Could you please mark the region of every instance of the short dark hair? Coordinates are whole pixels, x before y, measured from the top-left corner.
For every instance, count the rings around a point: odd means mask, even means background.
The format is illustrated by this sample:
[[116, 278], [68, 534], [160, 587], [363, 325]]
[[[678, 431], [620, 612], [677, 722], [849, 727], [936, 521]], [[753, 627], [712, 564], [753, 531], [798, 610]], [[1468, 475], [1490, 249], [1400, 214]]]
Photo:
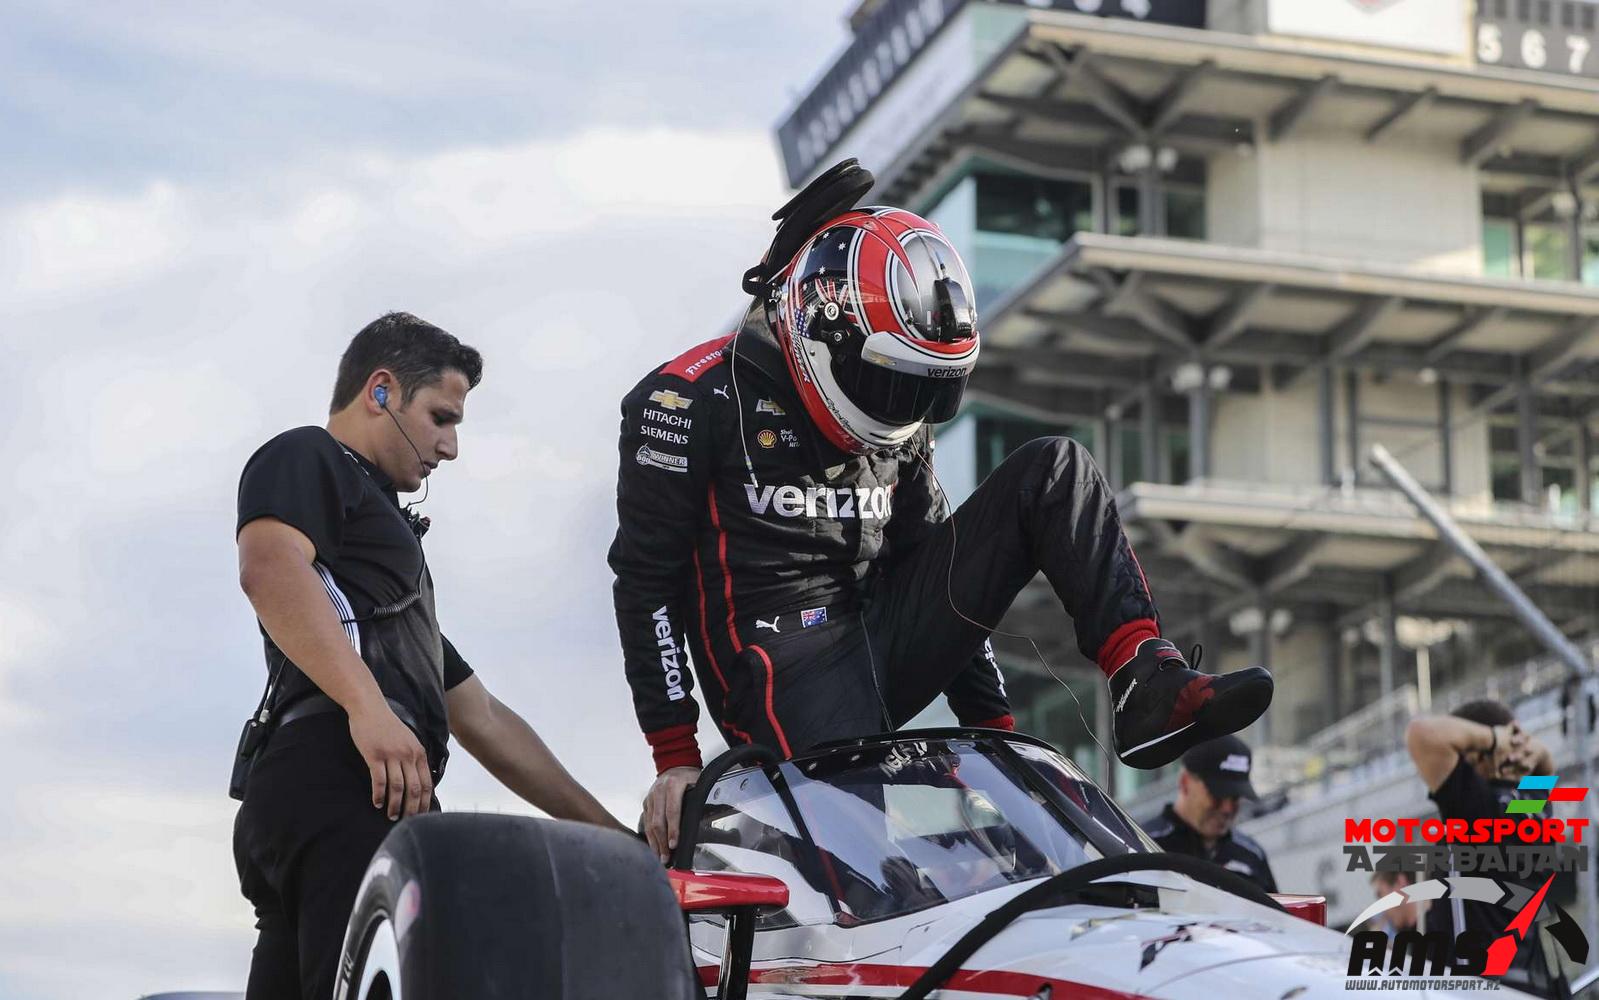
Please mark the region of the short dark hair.
[[1509, 707], [1496, 699], [1478, 699], [1464, 704], [1456, 708], [1451, 714], [1456, 717], [1491, 727], [1509, 725], [1515, 722], [1515, 716]]
[[470, 389], [480, 382], [483, 362], [480, 353], [444, 330], [407, 312], [389, 312], [368, 324], [353, 338], [341, 357], [329, 412], [341, 411], [356, 398], [373, 371], [383, 367], [394, 373], [404, 398], [422, 388], [438, 383], [447, 370], [456, 370], [466, 376]]

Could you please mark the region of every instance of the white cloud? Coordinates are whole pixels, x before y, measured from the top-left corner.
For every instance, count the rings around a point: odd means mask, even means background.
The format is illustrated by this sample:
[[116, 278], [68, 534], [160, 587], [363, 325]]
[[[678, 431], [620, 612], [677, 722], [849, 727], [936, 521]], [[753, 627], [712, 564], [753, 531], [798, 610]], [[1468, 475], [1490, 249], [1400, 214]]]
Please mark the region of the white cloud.
[[122, 197], [70, 193], [39, 204], [25, 205], [10, 213], [4, 225], [7, 267], [0, 268], [0, 276], [11, 293], [23, 296], [71, 292], [86, 285], [103, 285], [132, 281], [180, 253], [187, 221], [177, 189], [169, 183], [156, 182], [134, 196]]

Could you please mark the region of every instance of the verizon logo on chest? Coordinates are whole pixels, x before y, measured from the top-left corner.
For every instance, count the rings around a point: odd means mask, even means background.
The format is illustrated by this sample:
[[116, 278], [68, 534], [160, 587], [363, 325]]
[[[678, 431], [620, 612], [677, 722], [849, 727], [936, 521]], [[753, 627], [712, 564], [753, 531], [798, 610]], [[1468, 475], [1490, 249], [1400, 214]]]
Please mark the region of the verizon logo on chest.
[[744, 484], [750, 510], [757, 515], [766, 515], [769, 510], [780, 517], [789, 518], [801, 517], [846, 519], [851, 518], [884, 520], [891, 516], [893, 488], [888, 486], [862, 487], [838, 487], [785, 485], [756, 487], [752, 484]]

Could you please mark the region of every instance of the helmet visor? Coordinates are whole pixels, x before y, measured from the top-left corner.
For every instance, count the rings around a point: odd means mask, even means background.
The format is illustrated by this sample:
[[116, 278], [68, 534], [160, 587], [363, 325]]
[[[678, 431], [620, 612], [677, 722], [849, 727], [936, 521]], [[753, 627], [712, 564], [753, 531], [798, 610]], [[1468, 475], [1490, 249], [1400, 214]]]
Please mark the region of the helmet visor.
[[970, 365], [929, 368], [926, 374], [915, 374], [868, 361], [857, 351], [834, 352], [831, 368], [840, 388], [856, 406], [872, 418], [893, 425], [904, 425], [920, 421], [936, 423], [950, 420], [957, 412], [970, 370]]

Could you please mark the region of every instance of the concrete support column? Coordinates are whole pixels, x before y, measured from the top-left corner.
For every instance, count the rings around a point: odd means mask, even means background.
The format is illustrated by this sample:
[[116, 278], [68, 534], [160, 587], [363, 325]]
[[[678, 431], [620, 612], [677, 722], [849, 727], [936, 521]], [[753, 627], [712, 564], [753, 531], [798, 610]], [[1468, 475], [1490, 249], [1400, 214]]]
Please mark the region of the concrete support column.
[[1336, 402], [1333, 372], [1330, 366], [1322, 365], [1317, 368], [1317, 408], [1319, 453], [1323, 485], [1335, 485], [1338, 481], [1335, 426], [1336, 416]]
[[1441, 485], [1441, 492], [1446, 496], [1455, 494], [1455, 483], [1452, 432], [1452, 386], [1446, 381], [1440, 379], [1437, 384]]
[[1093, 441], [1091, 449], [1091, 453], [1097, 466], [1108, 479], [1107, 465], [1108, 461], [1108, 445], [1110, 437], [1109, 427], [1110, 421], [1102, 416], [1093, 422]]
[[1579, 514], [1585, 522], [1589, 519], [1593, 510], [1592, 483], [1592, 436], [1586, 416], [1577, 422], [1574, 445], [1575, 489]]
[[1190, 458], [1189, 479], [1202, 479], [1211, 476], [1211, 430], [1212, 426], [1210, 390], [1207, 377], [1202, 377], [1198, 386], [1191, 388], [1188, 393], [1189, 403], [1189, 450]]
[[1165, 236], [1165, 219], [1163, 189], [1160, 170], [1154, 161], [1153, 149], [1151, 152], [1151, 163], [1139, 173], [1139, 236]]
[[1323, 668], [1324, 696], [1327, 712], [1324, 718], [1324, 725], [1343, 717], [1343, 644], [1336, 620], [1336, 612], [1329, 612], [1322, 626], [1324, 635], [1323, 648], [1324, 663]]
[[[1251, 634], [1251, 659], [1253, 664], [1265, 667], [1270, 671], [1272, 664], [1272, 630], [1271, 626], [1272, 608], [1270, 597], [1262, 591], [1258, 597], [1259, 627]], [[1260, 718], [1257, 724], [1260, 744], [1270, 743], [1272, 736], [1272, 714], [1269, 708]]]
[[1580, 185], [1574, 184], [1569, 188], [1574, 200], [1574, 206], [1568, 224], [1568, 279], [1580, 282], [1582, 277], [1584, 259], [1583, 222], [1583, 199]]
[[1101, 470], [1113, 490], [1119, 492], [1125, 484], [1123, 480], [1123, 468], [1122, 421], [1106, 418], [1100, 424], [1105, 434], [1103, 450], [1104, 457], [1101, 466]]
[[1147, 481], [1162, 483], [1168, 481], [1162, 476], [1161, 463], [1161, 424], [1159, 412], [1159, 395], [1155, 383], [1152, 378], [1144, 387], [1142, 395], [1140, 419], [1141, 468], [1142, 478]]
[[[1379, 612], [1381, 635], [1379, 650], [1379, 662], [1380, 696], [1386, 704], [1391, 701], [1395, 686], [1399, 648], [1397, 633], [1397, 608], [1395, 596], [1395, 584], [1392, 576], [1384, 574], [1380, 583]], [[1399, 746], [1400, 735], [1397, 728], [1397, 718], [1390, 713], [1390, 745]]]
[[1117, 176], [1115, 168], [1108, 160], [1100, 168], [1098, 176], [1100, 192], [1095, 221], [1096, 231], [1109, 234], [1116, 232], [1117, 205], [1115, 180]]
[[1534, 447], [1537, 437], [1537, 418], [1534, 393], [1528, 380], [1522, 377], [1517, 384], [1516, 404], [1518, 456], [1520, 467], [1521, 498], [1524, 503], [1540, 507], [1542, 483]]
[[1359, 426], [1359, 392], [1358, 373], [1353, 370], [1346, 370], [1343, 375], [1345, 403], [1346, 463], [1345, 467], [1352, 484], [1359, 484], [1362, 459]]

